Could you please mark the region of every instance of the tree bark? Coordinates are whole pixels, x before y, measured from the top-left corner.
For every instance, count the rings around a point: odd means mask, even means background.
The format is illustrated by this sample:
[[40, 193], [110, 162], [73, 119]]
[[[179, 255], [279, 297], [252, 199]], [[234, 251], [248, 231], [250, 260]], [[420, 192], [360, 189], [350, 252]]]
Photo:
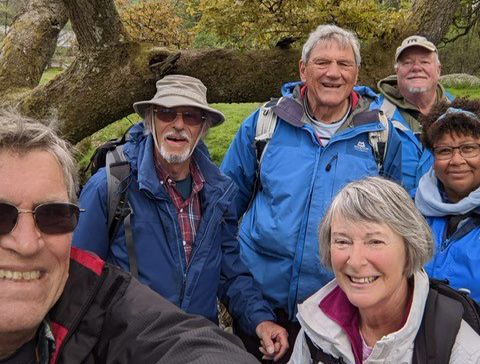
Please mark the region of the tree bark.
[[412, 11], [416, 20], [416, 33], [427, 37], [431, 41], [435, 44], [438, 44], [446, 35], [450, 26], [453, 22], [457, 11], [460, 5], [460, 1], [456, 0], [415, 0], [413, 4]]
[[[44, 40], [27, 43], [18, 50], [11, 34], [0, 52], [0, 87], [14, 87], [19, 92], [0, 95], [0, 102], [4, 105], [15, 105], [25, 114], [40, 118], [55, 116], [60, 120], [59, 130], [66, 138], [75, 143], [107, 125], [133, 112], [132, 105], [135, 101], [150, 99], [155, 91], [155, 81], [167, 74], [174, 73], [185, 74], [199, 78], [207, 85], [209, 102], [260, 102], [280, 94], [282, 83], [299, 79], [298, 72], [299, 49], [286, 49], [256, 50], [244, 52], [229, 50], [191, 50], [172, 52], [145, 44], [135, 43], [127, 38], [112, 0], [64, 0], [63, 8], [58, 0], [31, 0], [30, 12], [41, 17], [27, 27], [14, 24], [14, 28], [21, 39], [30, 39], [34, 33], [37, 37], [47, 39], [49, 52], [38, 52]], [[68, 14], [79, 43], [80, 54], [68, 69], [46, 85], [35, 87], [39, 79], [57, 33], [40, 31], [47, 24], [62, 25], [65, 21], [64, 12]], [[402, 39], [394, 44], [387, 44], [381, 40], [373, 41], [365, 50], [370, 52], [362, 66], [359, 83], [374, 86], [376, 81], [390, 73], [391, 68], [387, 67], [393, 60], [393, 51]], [[436, 14], [439, 18], [451, 19], [453, 4], [446, 5], [444, 0], [417, 0], [415, 4], [429, 8], [423, 14], [429, 14], [435, 4], [445, 10]], [[34, 64], [33, 71], [27, 70], [21, 62], [25, 58]], [[40, 4], [51, 12], [35, 11]], [[13, 48], [17, 53], [13, 54], [6, 51]], [[434, 29], [428, 35], [435, 41], [431, 34], [438, 31]], [[26, 20], [33, 16], [24, 14]], [[446, 32], [446, 26], [442, 25], [442, 31]]]
[[68, 20], [64, 5], [61, 0], [32, 0], [28, 5], [25, 12], [16, 18], [0, 48], [0, 98], [11, 92], [35, 87], [38, 83], [45, 69], [55, 50], [58, 34]]

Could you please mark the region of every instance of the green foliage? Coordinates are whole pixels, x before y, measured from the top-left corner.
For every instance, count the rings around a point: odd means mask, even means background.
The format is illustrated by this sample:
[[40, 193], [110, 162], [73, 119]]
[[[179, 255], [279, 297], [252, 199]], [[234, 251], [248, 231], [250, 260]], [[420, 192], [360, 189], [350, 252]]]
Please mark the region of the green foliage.
[[355, 31], [360, 39], [367, 40], [378, 37], [387, 38], [398, 29], [405, 28], [407, 13], [407, 9], [402, 7], [398, 9], [380, 5], [377, 0], [190, 0], [190, 13], [201, 17], [197, 25], [196, 30], [213, 33], [228, 46], [242, 48], [271, 48], [280, 40], [287, 37], [303, 40], [321, 23], [330, 23], [339, 25]]
[[177, 49], [185, 48], [190, 45], [192, 38], [192, 34], [184, 27], [184, 18], [177, 14], [175, 5], [172, 1], [158, 0], [142, 0], [136, 1], [120, 0], [116, 0], [116, 2], [120, 17], [125, 28], [130, 37], [137, 41], [153, 43], [160, 46]]

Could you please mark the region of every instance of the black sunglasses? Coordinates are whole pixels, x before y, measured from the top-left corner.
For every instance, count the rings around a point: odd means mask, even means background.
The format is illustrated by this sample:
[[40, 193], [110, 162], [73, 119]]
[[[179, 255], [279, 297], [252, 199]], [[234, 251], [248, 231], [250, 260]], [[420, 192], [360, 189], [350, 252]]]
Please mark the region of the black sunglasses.
[[208, 119], [205, 113], [199, 110], [191, 111], [185, 111], [181, 112], [174, 108], [167, 108], [157, 107], [159, 108], [154, 107], [153, 110], [154, 115], [160, 120], [169, 123], [173, 122], [177, 117], [178, 115], [182, 115], [183, 120], [186, 125], [192, 126], [196, 126], [202, 123]]
[[13, 205], [5, 202], [0, 202], [0, 235], [10, 233], [15, 227], [18, 221], [18, 215], [21, 213], [32, 213], [37, 227], [42, 233], [49, 234], [63, 234], [73, 232], [78, 222], [80, 212], [84, 210], [73, 204], [69, 203], [46, 203], [36, 206], [34, 210], [28, 210], [20, 209]]

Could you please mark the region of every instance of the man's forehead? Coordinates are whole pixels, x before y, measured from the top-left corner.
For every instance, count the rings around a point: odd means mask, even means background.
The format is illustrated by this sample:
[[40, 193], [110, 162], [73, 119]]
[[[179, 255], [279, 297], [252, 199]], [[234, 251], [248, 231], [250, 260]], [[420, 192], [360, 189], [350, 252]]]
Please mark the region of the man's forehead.
[[351, 45], [347, 43], [343, 43], [335, 39], [326, 39], [324, 40], [320, 40], [315, 46], [312, 51], [311, 57], [320, 58], [337, 58], [339, 55], [334, 55], [331, 51], [332, 48], [336, 48], [341, 50], [343, 54], [342, 53], [342, 58], [346, 57], [350, 58], [355, 59], [354, 51]]

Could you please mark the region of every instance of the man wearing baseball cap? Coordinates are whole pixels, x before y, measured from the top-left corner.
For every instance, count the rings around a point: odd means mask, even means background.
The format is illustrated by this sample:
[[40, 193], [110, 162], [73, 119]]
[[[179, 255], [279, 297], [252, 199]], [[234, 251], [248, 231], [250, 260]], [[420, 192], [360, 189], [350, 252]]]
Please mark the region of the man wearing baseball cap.
[[[144, 120], [132, 127], [123, 152], [130, 165], [128, 201], [132, 210], [131, 225], [139, 279], [166, 298], [187, 312], [202, 315], [213, 321], [217, 322], [217, 297], [249, 333], [256, 334], [263, 342], [262, 352], [266, 358], [279, 359], [288, 348], [287, 333], [283, 328], [274, 323], [275, 317], [268, 303], [264, 300], [249, 271], [241, 261], [237, 239], [237, 222], [232, 209], [237, 190], [231, 179], [223, 175], [211, 161], [206, 147], [202, 140], [209, 128], [220, 125], [224, 120], [224, 115], [207, 104], [206, 88], [199, 79], [182, 75], [168, 75], [156, 82], [157, 92], [151, 100], [137, 102], [132, 106]], [[112, 243], [109, 244], [107, 222], [107, 173], [103, 167], [85, 184], [80, 197], [80, 206], [86, 210], [74, 234], [74, 245], [93, 252], [127, 270], [130, 266], [124, 226], [120, 227]]]
[[[429, 152], [424, 150], [417, 136], [421, 133], [421, 126], [418, 121], [418, 117], [422, 114], [428, 114], [435, 103], [441, 100], [451, 100], [451, 96], [447, 94], [439, 82], [441, 67], [436, 46], [425, 37], [416, 35], [405, 38], [396, 51], [394, 68], [396, 73], [378, 82], [378, 87], [381, 94], [377, 102], [371, 108], [381, 108], [397, 129], [402, 139], [411, 141], [414, 143], [402, 143], [402, 161], [403, 185], [409, 190], [416, 187], [421, 176], [429, 169], [433, 162], [433, 158]], [[417, 148], [412, 148], [413, 144]]]

